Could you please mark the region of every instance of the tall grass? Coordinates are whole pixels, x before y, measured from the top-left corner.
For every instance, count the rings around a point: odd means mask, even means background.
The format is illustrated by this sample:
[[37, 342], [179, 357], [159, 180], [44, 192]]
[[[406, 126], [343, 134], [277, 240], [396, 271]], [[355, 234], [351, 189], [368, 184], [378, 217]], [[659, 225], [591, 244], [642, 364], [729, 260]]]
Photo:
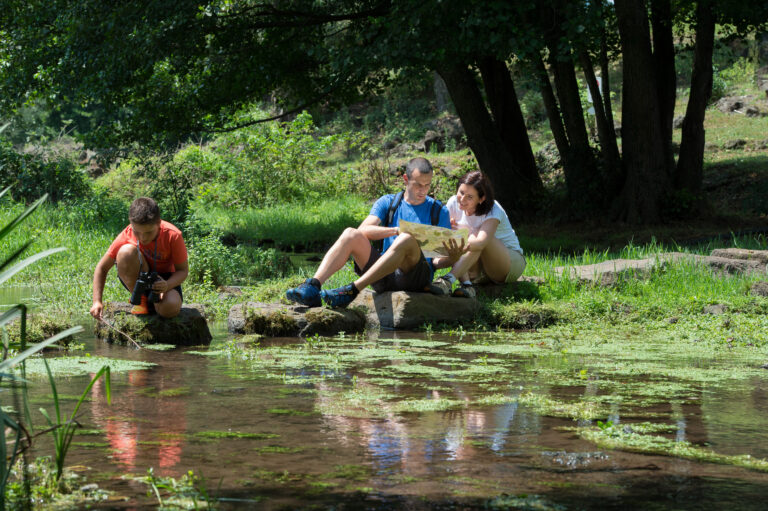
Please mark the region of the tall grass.
[[334, 241], [346, 227], [357, 227], [368, 214], [371, 205], [359, 197], [350, 196], [339, 199], [329, 199], [313, 204], [283, 204], [262, 209], [230, 210], [232, 209], [194, 207], [195, 215], [213, 227], [236, 236], [239, 240], [259, 243], [272, 242], [279, 248], [290, 250], [297, 247], [310, 247], [319, 248]]

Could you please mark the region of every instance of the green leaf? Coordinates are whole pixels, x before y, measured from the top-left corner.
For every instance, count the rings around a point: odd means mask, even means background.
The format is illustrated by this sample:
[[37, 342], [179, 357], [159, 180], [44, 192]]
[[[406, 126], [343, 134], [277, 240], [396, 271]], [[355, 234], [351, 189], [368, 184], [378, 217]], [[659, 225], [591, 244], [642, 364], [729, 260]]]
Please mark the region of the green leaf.
[[26, 267], [41, 259], [58, 252], [65, 251], [65, 247], [60, 247], [47, 250], [34, 255], [27, 258], [8, 269], [0, 273], [0, 284], [1, 284]]

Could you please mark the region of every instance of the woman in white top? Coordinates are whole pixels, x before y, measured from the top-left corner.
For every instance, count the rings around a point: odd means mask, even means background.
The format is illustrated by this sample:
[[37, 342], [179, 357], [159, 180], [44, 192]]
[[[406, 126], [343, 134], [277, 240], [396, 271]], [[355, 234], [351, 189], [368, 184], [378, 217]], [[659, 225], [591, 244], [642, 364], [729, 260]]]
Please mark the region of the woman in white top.
[[454, 265], [449, 273], [439, 278], [431, 284], [430, 289], [434, 294], [450, 294], [455, 282], [460, 282], [460, 286], [453, 291], [454, 296], [475, 297], [475, 292], [471, 285], [491, 281], [497, 283], [514, 282], [523, 274], [526, 264], [518, 239], [506, 213], [499, 203], [495, 201], [492, 187], [488, 179], [479, 170], [465, 175], [459, 180], [457, 193], [449, 199], [446, 205], [450, 213], [452, 229], [465, 228], [469, 230], [468, 249]]

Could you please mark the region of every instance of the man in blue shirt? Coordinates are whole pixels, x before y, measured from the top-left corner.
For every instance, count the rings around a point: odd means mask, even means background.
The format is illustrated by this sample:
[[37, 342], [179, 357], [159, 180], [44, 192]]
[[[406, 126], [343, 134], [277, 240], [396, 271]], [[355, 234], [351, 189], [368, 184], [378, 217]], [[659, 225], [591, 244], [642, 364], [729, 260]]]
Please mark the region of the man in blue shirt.
[[[449, 211], [434, 199], [427, 195], [433, 176], [432, 166], [427, 159], [418, 157], [409, 161], [403, 178], [406, 186], [402, 198], [394, 212], [392, 226], [386, 225], [387, 214], [396, 196], [391, 194], [380, 197], [373, 206], [368, 217], [356, 228], [347, 228], [324, 257], [314, 276], [298, 286], [287, 291], [286, 295], [289, 300], [311, 307], [319, 306], [324, 303], [333, 307], [347, 307], [361, 291], [370, 284], [376, 292], [393, 291], [423, 291], [432, 281], [434, 270], [451, 266], [466, 249], [463, 243], [459, 247], [453, 239], [446, 247], [449, 255], [431, 260], [425, 258], [416, 239], [407, 233], [401, 233], [398, 226], [400, 220], [431, 225], [432, 206], [440, 207], [438, 226], [451, 228]], [[329, 290], [321, 290], [322, 284], [345, 265], [351, 255], [354, 260], [355, 271], [360, 278], [345, 286]], [[371, 245], [371, 241], [383, 240], [382, 252]]]

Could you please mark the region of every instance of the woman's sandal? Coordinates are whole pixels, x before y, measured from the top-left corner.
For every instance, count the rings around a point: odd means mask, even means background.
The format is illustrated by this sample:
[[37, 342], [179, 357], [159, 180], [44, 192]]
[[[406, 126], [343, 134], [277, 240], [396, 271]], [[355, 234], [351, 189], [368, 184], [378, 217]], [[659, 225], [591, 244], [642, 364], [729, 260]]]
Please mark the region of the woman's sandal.
[[453, 291], [452, 296], [457, 297], [472, 298], [476, 298], [476, 291], [471, 284], [463, 284], [463, 283]]

